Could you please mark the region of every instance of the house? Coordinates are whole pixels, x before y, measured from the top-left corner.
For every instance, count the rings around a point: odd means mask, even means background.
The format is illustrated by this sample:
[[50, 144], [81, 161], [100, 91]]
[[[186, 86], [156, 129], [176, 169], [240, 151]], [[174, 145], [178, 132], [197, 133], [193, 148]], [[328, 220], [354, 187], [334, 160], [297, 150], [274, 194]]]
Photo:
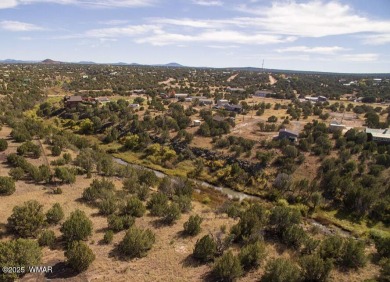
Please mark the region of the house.
[[104, 105], [110, 102], [110, 99], [107, 97], [99, 97], [95, 99], [96, 103], [99, 104]]
[[226, 90], [228, 92], [245, 92], [245, 89], [243, 88], [235, 88], [227, 87]]
[[241, 113], [243, 109], [242, 110], [242, 105], [224, 104], [226, 105], [223, 106], [225, 110], [234, 112], [239, 113]]
[[200, 126], [201, 122], [200, 120], [194, 120], [193, 122], [193, 126]]
[[186, 102], [191, 102], [193, 98], [192, 97], [188, 97], [183, 100]]
[[346, 127], [346, 126], [342, 124], [337, 122], [338, 121], [332, 121], [329, 126], [329, 130], [332, 132], [337, 131], [342, 131], [347, 128]]
[[319, 98], [317, 97], [305, 96], [305, 100], [308, 101], [315, 103], [319, 101]]
[[217, 101], [217, 105], [218, 107], [222, 107], [227, 104], [229, 104], [229, 101], [225, 99], [221, 99]]
[[201, 98], [203, 99], [199, 99], [199, 104], [204, 106], [205, 105], [211, 105], [215, 102], [211, 99], [209, 99]]
[[365, 132], [367, 135], [369, 141], [371, 141], [371, 140], [378, 143], [390, 143], [390, 128], [384, 129], [375, 129], [367, 128], [366, 127]]
[[185, 93], [176, 93], [178, 94], [174, 94], [174, 97], [178, 99], [183, 99], [187, 97], [188, 97], [189, 94]]
[[84, 101], [82, 96], [78, 96], [74, 95], [76, 96], [68, 96], [64, 97], [64, 103], [67, 108], [71, 108], [78, 107], [76, 106]]
[[263, 98], [271, 96], [277, 94], [269, 90], [258, 90], [252, 95], [258, 97], [263, 97]]
[[328, 100], [327, 97], [323, 96], [318, 96], [318, 101], [321, 102], [326, 102]]
[[277, 139], [289, 139], [291, 141], [296, 142], [298, 138], [298, 133], [288, 130], [284, 128], [284, 129], [279, 130], [279, 135], [278, 133]]
[[141, 94], [145, 94], [145, 90], [143, 89], [136, 89], [132, 91], [134, 94], [139, 94], [137, 95]]
[[140, 104], [129, 104], [129, 107], [133, 109], [139, 109], [140, 108]]
[[213, 116], [213, 121], [220, 122], [222, 122], [226, 120], [226, 118], [222, 116], [218, 115], [214, 115], [216, 116]]

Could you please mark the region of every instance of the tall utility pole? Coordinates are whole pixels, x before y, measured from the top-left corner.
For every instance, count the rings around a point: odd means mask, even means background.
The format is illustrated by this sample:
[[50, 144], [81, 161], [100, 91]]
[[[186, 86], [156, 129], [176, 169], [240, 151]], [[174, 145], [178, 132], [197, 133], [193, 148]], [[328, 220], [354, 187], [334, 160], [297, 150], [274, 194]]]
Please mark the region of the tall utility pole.
[[262, 65], [262, 73], [264, 73], [264, 60], [263, 58]]

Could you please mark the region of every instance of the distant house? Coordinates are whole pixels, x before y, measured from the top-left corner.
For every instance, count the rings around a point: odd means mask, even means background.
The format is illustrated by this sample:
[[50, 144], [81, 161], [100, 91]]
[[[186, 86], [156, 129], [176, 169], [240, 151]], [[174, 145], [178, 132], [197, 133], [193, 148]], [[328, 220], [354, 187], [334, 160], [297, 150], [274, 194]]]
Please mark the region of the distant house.
[[242, 111], [243, 110], [241, 105], [226, 104], [223, 106], [225, 110], [234, 112], [238, 113], [241, 113]]
[[182, 98], [183, 99], [187, 97], [188, 97], [189, 94], [185, 93], [178, 93], [173, 95], [175, 96], [173, 97], [180, 99]]
[[371, 141], [371, 140], [378, 143], [390, 143], [390, 128], [384, 129], [376, 129], [366, 128], [365, 131], [367, 135], [369, 141]]
[[78, 96], [77, 95], [73, 96], [68, 96], [64, 97], [64, 103], [67, 108], [73, 108], [75, 107], [84, 101], [82, 96]]
[[183, 100], [186, 102], [191, 102], [193, 98], [191, 97], [187, 97]]
[[226, 117], [220, 116], [221, 115], [216, 115], [214, 116], [213, 117], [213, 121], [220, 122], [222, 122], [226, 120]]
[[95, 100], [97, 103], [98, 104], [104, 105], [110, 102], [110, 99], [107, 97], [97, 97]]
[[257, 91], [253, 94], [253, 96], [258, 97], [267, 97], [277, 94], [269, 90], [259, 90]]
[[139, 109], [140, 108], [140, 104], [136, 104], [138, 103], [134, 104], [129, 104], [129, 107], [133, 109]]
[[226, 90], [228, 92], [245, 92], [245, 89], [243, 88], [235, 88], [227, 87]]
[[327, 97], [323, 96], [318, 96], [318, 101], [321, 102], [326, 102], [328, 100]]
[[217, 105], [218, 107], [222, 107], [227, 104], [229, 104], [229, 101], [225, 99], [221, 99], [217, 101]]
[[342, 124], [337, 122], [338, 121], [332, 121], [329, 126], [329, 130], [333, 132], [336, 131], [341, 131], [347, 128], [346, 127], [346, 126]]
[[193, 126], [200, 126], [201, 122], [200, 120], [194, 120], [193, 122]]
[[211, 99], [207, 99], [204, 98], [200, 99], [199, 100], [199, 104], [202, 105], [211, 105], [215, 102]]
[[285, 129], [281, 129], [280, 131], [279, 129], [279, 135], [278, 133], [277, 139], [289, 139], [291, 141], [296, 142], [298, 138], [298, 133]]
[[314, 102], [314, 103], [319, 101], [319, 98], [317, 97], [305, 96], [305, 100], [307, 101]]
[[136, 89], [132, 91], [134, 94], [145, 94], [145, 90], [143, 89]]

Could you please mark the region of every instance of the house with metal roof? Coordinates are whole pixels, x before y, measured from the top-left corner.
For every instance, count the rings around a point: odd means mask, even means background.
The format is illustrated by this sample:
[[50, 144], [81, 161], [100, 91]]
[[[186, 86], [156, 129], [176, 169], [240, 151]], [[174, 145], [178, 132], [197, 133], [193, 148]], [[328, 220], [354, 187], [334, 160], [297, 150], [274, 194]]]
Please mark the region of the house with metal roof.
[[284, 128], [279, 130], [279, 135], [278, 133], [277, 139], [289, 139], [289, 140], [294, 142], [297, 141], [299, 134], [295, 132], [288, 130]]
[[367, 128], [366, 127], [365, 132], [367, 135], [369, 141], [373, 141], [379, 143], [390, 143], [390, 128], [384, 129], [375, 129]]

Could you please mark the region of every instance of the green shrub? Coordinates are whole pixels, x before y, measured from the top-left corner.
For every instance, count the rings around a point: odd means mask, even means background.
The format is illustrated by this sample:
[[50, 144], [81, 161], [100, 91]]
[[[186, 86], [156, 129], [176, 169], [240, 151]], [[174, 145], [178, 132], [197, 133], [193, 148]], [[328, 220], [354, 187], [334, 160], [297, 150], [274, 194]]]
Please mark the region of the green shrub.
[[184, 226], [184, 234], [191, 236], [194, 236], [200, 233], [201, 229], [201, 224], [203, 220], [199, 215], [191, 215], [188, 220], [188, 221], [184, 223], [183, 228]]
[[147, 208], [150, 209], [150, 214], [153, 216], [164, 216], [166, 208], [168, 207], [168, 199], [166, 195], [159, 192], [152, 195], [147, 204]]
[[2, 176], [0, 176], [0, 195], [10, 195], [14, 193], [16, 189], [15, 188], [15, 184], [14, 180], [10, 177]]
[[301, 221], [301, 216], [298, 210], [292, 208], [281, 206], [277, 206], [271, 211], [270, 218], [270, 224], [278, 235], [282, 235], [283, 231], [289, 227], [294, 224], [299, 224]]
[[[26, 271], [28, 271], [28, 266], [39, 265], [41, 261], [42, 254], [41, 249], [36, 241], [24, 239], [19, 239], [15, 240], [9, 241], [4, 241], [0, 242], [0, 266], [16, 266], [25, 267]], [[18, 274], [14, 272], [13, 273], [9, 272], [9, 273], [0, 272], [0, 281], [13, 281], [17, 280]]]
[[193, 253], [193, 257], [201, 261], [206, 262], [211, 260], [215, 257], [217, 249], [217, 247], [216, 243], [213, 238], [209, 235], [206, 235], [200, 239], [197, 240]]
[[8, 147], [8, 144], [6, 140], [4, 139], [0, 139], [0, 152], [1, 152], [5, 151]]
[[113, 240], [113, 238], [114, 232], [111, 230], [107, 230], [109, 231], [106, 231], [103, 238], [103, 242], [106, 244], [110, 244]]
[[95, 260], [95, 256], [91, 249], [83, 242], [79, 241], [75, 241], [71, 243], [70, 244], [65, 252], [65, 257], [67, 258], [67, 262], [72, 268], [78, 272], [82, 272], [88, 269], [89, 265]]
[[298, 282], [301, 276], [299, 268], [289, 260], [281, 258], [277, 258], [269, 262], [266, 267], [265, 273], [260, 281], [264, 282]]
[[390, 260], [388, 259], [387, 259], [382, 263], [381, 267], [379, 279], [380, 282], [386, 282], [390, 281]]
[[117, 200], [115, 197], [111, 196], [109, 196], [101, 201], [98, 206], [99, 206], [99, 213], [103, 215], [109, 215], [114, 213], [117, 209]]
[[64, 222], [60, 230], [63, 234], [65, 241], [70, 242], [75, 241], [86, 240], [92, 233], [93, 226], [91, 220], [86, 216], [85, 212], [80, 210], [76, 210], [71, 213], [69, 218]]
[[237, 278], [239, 277], [243, 274], [243, 270], [239, 260], [236, 256], [235, 257], [231, 251], [229, 251], [223, 255], [216, 261], [213, 267], [212, 272], [213, 275], [217, 281], [232, 281]]
[[328, 277], [333, 266], [331, 260], [323, 260], [319, 255], [315, 254], [316, 255], [311, 255], [303, 256], [299, 261], [299, 263], [301, 267], [302, 272], [302, 276], [304, 279], [304, 281], [317, 281], [319, 282], [323, 281], [327, 281]]
[[24, 238], [29, 237], [33, 237], [37, 236], [39, 231], [43, 227], [44, 223], [45, 216], [43, 212], [43, 206], [34, 200], [29, 200], [31, 201], [24, 202], [22, 206], [14, 206], [12, 215], [8, 219], [8, 227], [17, 235]]
[[50, 230], [44, 230], [40, 235], [38, 239], [38, 242], [40, 246], [48, 246], [49, 248], [53, 248], [56, 239], [54, 231]]
[[123, 216], [119, 216], [115, 214], [111, 214], [107, 219], [108, 223], [108, 228], [114, 230], [112, 231], [117, 232], [130, 228], [135, 223], [135, 219], [132, 217], [127, 215]]
[[282, 239], [285, 244], [293, 248], [298, 250], [304, 243], [305, 242], [307, 237], [308, 237], [305, 231], [299, 226], [295, 224], [293, 224], [283, 231], [282, 235]]
[[382, 257], [386, 258], [390, 258], [390, 237], [378, 237], [374, 239], [375, 241], [375, 246], [379, 255]]
[[16, 181], [17, 181], [23, 178], [25, 174], [25, 172], [22, 168], [18, 167], [14, 168], [12, 168], [9, 172], [10, 177], [11, 177]]
[[56, 145], [55, 145], [51, 147], [51, 150], [52, 156], [60, 156], [61, 152], [62, 151], [60, 147]]
[[64, 213], [62, 208], [60, 204], [59, 203], [55, 203], [47, 212], [46, 215], [46, 219], [47, 223], [52, 224], [54, 225], [59, 223], [64, 217]]
[[136, 197], [130, 197], [126, 202], [124, 206], [121, 210], [122, 214], [124, 214], [136, 217], [142, 217], [146, 211], [146, 207], [144, 205], [141, 200]]
[[367, 259], [365, 253], [365, 245], [363, 241], [358, 241], [352, 238], [350, 238], [345, 241], [343, 248], [343, 253], [341, 259], [341, 265], [347, 268], [352, 268], [356, 269], [365, 266]]
[[177, 203], [182, 213], [187, 213], [192, 210], [191, 198], [189, 196], [181, 195], [179, 196], [174, 196], [173, 199], [174, 202]]
[[341, 258], [342, 254], [343, 240], [341, 237], [337, 236], [332, 236], [325, 238], [322, 242], [320, 248], [320, 256], [324, 259], [329, 259], [338, 260]]
[[261, 263], [264, 259], [266, 255], [266, 252], [264, 243], [260, 241], [256, 241], [256, 242], [248, 244], [242, 248], [239, 257], [241, 264], [245, 269], [248, 269], [257, 268]]
[[172, 224], [176, 221], [181, 217], [181, 211], [179, 205], [175, 203], [172, 203], [165, 209], [163, 218], [162, 219], [165, 224]]
[[118, 249], [122, 255], [129, 258], [144, 257], [146, 254], [152, 247], [155, 241], [155, 236], [153, 232], [149, 229], [144, 230], [135, 227], [131, 227], [126, 233], [123, 239], [119, 244]]

